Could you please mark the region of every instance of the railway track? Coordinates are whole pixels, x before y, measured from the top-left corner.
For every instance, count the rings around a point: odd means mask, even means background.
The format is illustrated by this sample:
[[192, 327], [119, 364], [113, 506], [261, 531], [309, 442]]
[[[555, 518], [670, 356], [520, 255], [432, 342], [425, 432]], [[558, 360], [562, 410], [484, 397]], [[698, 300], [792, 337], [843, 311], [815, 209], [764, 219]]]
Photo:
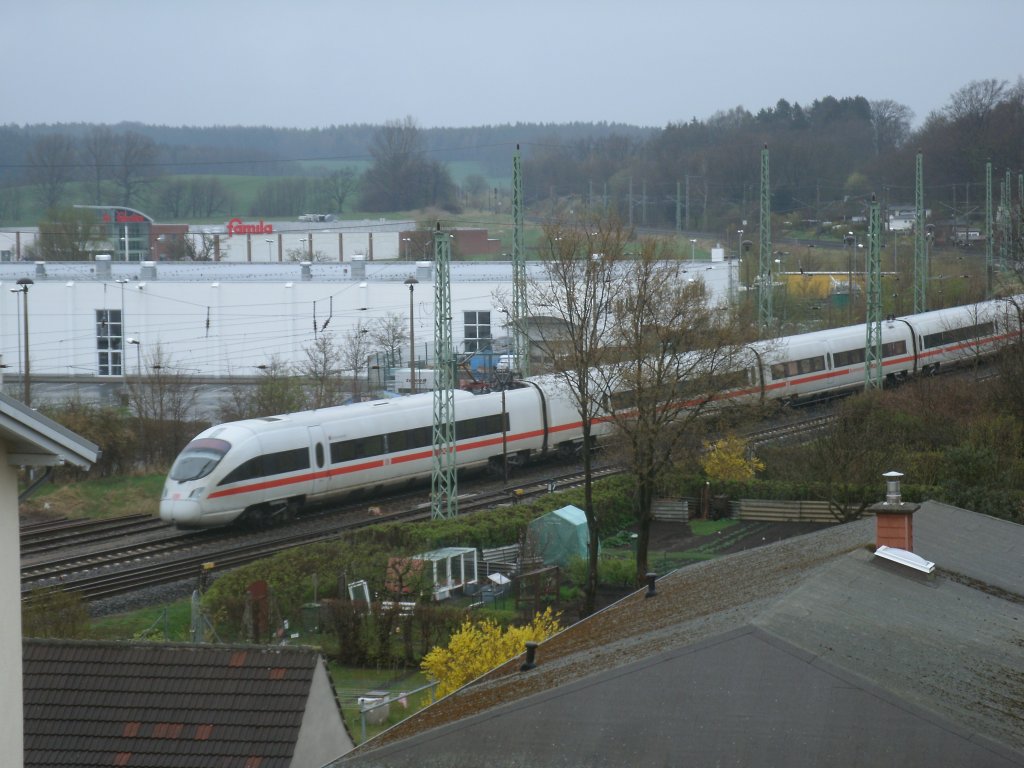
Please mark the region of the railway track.
[[[267, 557], [283, 550], [337, 538], [357, 528], [386, 522], [430, 519], [430, 502], [422, 502], [410, 505], [406, 494], [401, 504], [348, 506], [343, 512], [316, 512], [285, 528], [256, 532], [233, 529], [166, 534], [175, 530], [163, 524], [153, 527], [163, 538], [93, 551], [70, 554], [37, 562], [22, 561], [22, 600], [31, 600], [37, 590], [50, 588], [78, 592], [87, 602], [122, 595], [150, 587], [198, 578], [203, 571], [219, 572]], [[579, 486], [583, 481], [582, 471], [567, 474], [534, 478], [500, 490], [469, 490], [458, 498], [460, 511], [469, 512], [515, 503], [554, 491]], [[595, 479], [621, 472], [620, 468], [604, 467], [594, 470]], [[116, 520], [111, 526], [111, 536], [116, 538], [119, 524], [127, 521]]]

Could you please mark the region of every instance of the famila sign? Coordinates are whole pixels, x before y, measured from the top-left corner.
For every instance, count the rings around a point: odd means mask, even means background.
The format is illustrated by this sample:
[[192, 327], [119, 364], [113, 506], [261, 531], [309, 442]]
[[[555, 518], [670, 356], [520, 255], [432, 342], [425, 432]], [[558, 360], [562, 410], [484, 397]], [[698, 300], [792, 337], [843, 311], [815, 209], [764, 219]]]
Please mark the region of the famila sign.
[[235, 235], [261, 235], [273, 233], [273, 225], [265, 223], [261, 218], [258, 224], [245, 223], [241, 218], [232, 218], [227, 224], [227, 234], [229, 237]]

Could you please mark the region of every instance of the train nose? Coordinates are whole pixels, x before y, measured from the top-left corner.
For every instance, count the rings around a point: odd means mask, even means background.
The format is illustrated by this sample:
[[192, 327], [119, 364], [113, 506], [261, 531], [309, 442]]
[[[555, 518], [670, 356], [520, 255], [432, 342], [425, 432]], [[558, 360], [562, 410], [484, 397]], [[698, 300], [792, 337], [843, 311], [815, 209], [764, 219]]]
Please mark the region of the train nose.
[[159, 516], [162, 521], [180, 526], [196, 526], [200, 524], [202, 518], [200, 505], [198, 501], [186, 498], [176, 498], [169, 496], [161, 500], [159, 510]]

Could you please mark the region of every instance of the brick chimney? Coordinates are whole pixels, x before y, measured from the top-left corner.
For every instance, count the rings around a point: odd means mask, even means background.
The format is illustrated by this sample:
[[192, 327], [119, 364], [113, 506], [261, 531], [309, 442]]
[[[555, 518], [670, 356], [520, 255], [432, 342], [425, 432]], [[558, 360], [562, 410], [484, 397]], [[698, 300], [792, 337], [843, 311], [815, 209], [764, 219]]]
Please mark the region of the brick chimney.
[[913, 552], [913, 514], [921, 507], [916, 504], [907, 504], [902, 501], [900, 491], [900, 479], [904, 475], [894, 470], [883, 474], [887, 482], [886, 501], [869, 507], [869, 511], [876, 515], [876, 548], [884, 546]]

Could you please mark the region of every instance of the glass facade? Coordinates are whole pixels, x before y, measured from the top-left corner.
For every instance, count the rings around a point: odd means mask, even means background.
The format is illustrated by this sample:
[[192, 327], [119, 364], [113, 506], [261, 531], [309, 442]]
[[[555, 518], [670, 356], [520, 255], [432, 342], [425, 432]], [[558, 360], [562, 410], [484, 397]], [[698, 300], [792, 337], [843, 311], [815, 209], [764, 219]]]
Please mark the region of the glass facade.
[[123, 362], [123, 341], [122, 318], [120, 310], [102, 309], [96, 311], [96, 328], [98, 375], [103, 376], [120, 376], [124, 375]]

